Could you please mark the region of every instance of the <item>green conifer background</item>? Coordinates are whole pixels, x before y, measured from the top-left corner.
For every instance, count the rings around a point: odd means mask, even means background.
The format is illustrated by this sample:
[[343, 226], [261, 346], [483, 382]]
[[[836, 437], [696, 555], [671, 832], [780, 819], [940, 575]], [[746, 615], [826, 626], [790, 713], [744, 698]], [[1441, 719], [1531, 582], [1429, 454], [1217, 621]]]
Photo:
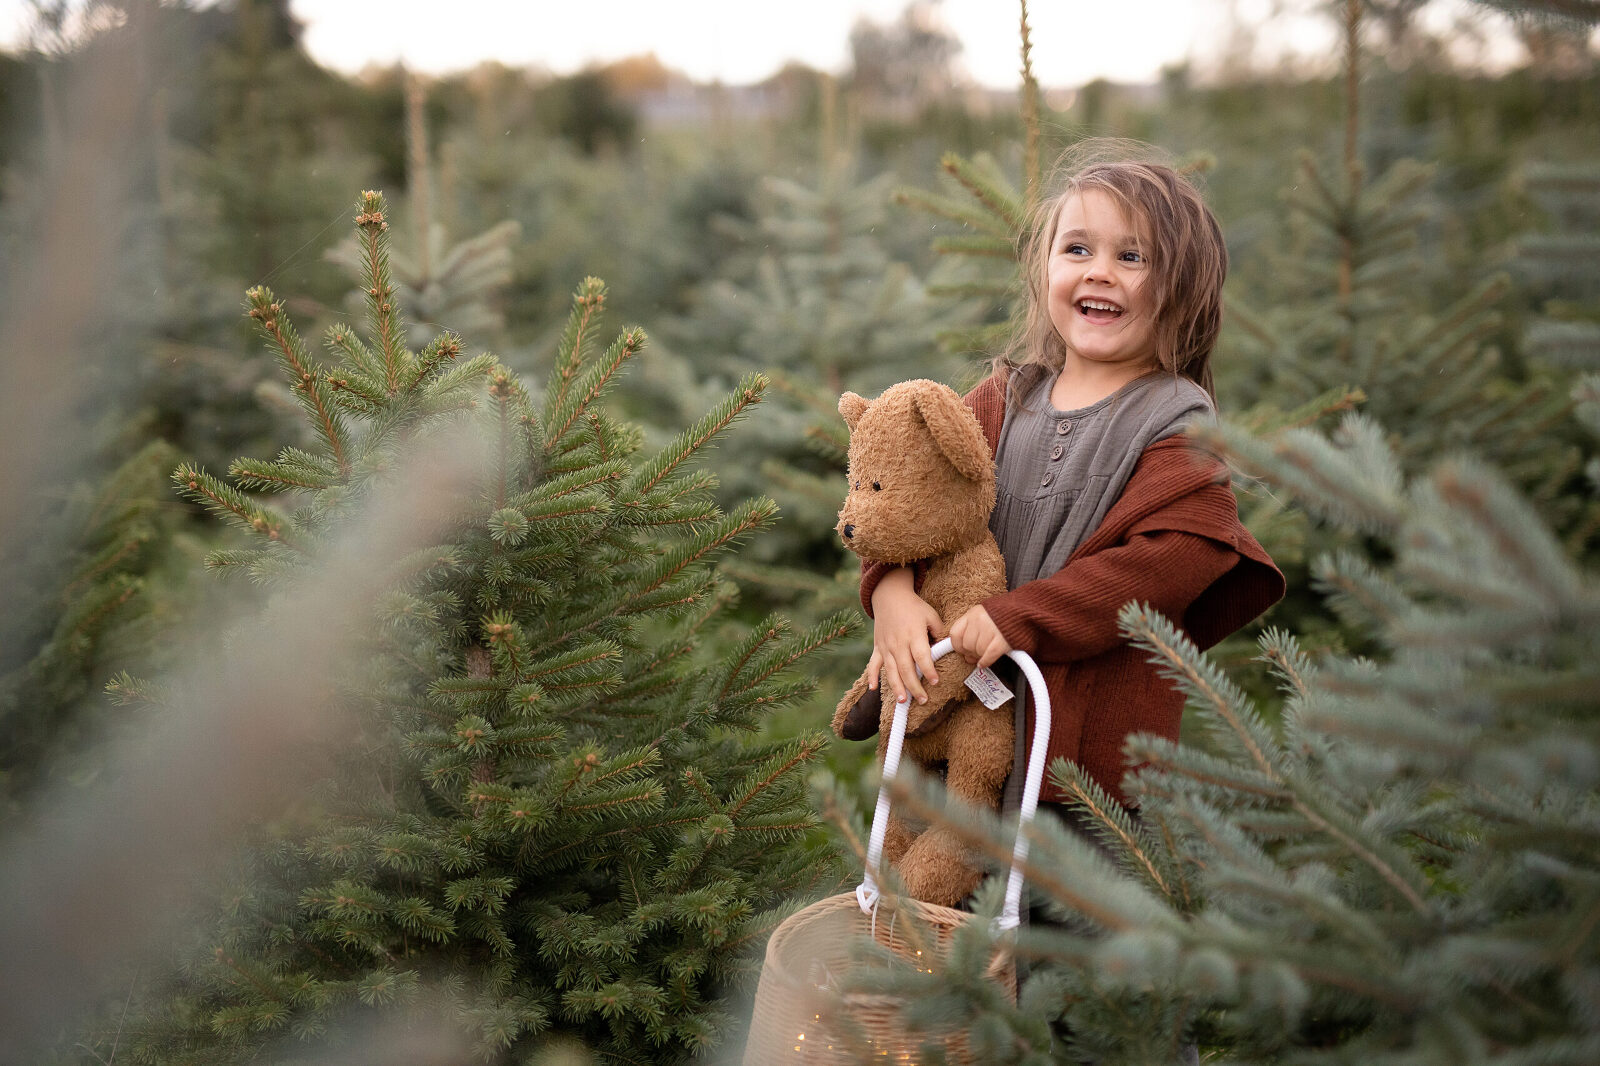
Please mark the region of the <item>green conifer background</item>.
[[[398, 1024], [411, 1004], [440, 1002], [483, 1061], [522, 1061], [555, 1034], [577, 1036], [612, 1062], [668, 1062], [718, 1047], [738, 1024], [719, 999], [751, 964], [752, 950], [797, 894], [832, 886], [832, 861], [805, 841], [813, 822], [799, 783], [822, 738], [753, 739], [760, 718], [809, 691], [794, 664], [853, 627], [840, 617], [798, 634], [774, 616], [720, 651], [700, 651], [698, 637], [728, 600], [708, 560], [769, 523], [774, 505], [758, 498], [724, 513], [709, 496], [714, 481], [691, 462], [763, 393], [757, 375], [654, 455], [639, 454], [640, 435], [597, 403], [646, 339], [634, 328], [601, 347], [605, 286], [591, 277], [580, 286], [545, 389], [534, 393], [489, 354], [465, 358], [461, 339], [444, 333], [419, 351], [408, 348], [388, 263], [386, 206], [381, 194], [363, 193], [356, 222], [365, 255], [370, 337], [336, 325], [325, 338], [333, 363], [318, 362], [295, 332], [281, 301], [263, 286], [249, 291], [249, 315], [283, 367], [318, 445], [231, 464], [233, 486], [186, 462], [173, 475], [179, 491], [251, 536], [257, 546], [213, 551], [207, 565], [272, 585], [314, 567], [346, 515], [385, 478], [404, 477], [403, 442], [472, 419], [490, 442], [471, 505], [437, 547], [372, 565], [397, 577], [380, 598], [347, 687], [326, 697], [356, 713], [361, 744], [344, 753], [315, 814], [254, 836], [230, 905], [197, 924], [185, 969], [142, 981], [128, 1020], [112, 1019], [90, 1044], [148, 1062], [245, 1062], [282, 1036], [318, 1041], [365, 1007]], [[292, 511], [268, 505], [266, 495], [289, 496]]]

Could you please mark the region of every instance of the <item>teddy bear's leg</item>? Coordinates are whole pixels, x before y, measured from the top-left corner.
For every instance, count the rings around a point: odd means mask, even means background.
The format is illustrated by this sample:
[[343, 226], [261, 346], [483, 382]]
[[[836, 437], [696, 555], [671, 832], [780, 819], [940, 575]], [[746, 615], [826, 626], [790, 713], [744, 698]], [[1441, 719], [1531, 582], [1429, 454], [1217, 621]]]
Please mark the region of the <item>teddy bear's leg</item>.
[[963, 706], [952, 721], [947, 750], [948, 764], [946, 787], [950, 793], [975, 806], [997, 811], [1005, 781], [1011, 770], [1014, 757], [1015, 732], [1013, 703], [1009, 700], [996, 709], [987, 708], [975, 699]]
[[883, 853], [885, 860], [892, 865], [899, 866], [903, 857], [917, 838], [916, 834], [899, 815], [891, 810], [884, 840]]
[[954, 907], [975, 890], [981, 880], [983, 871], [977, 860], [948, 828], [935, 826], [918, 836], [897, 864], [908, 893], [916, 899], [943, 906]]
[[[951, 794], [974, 805], [995, 811], [1012, 762], [1014, 737], [1013, 712], [1010, 702], [993, 711], [974, 700], [965, 703], [951, 716], [944, 733], [947, 761], [946, 788]], [[974, 891], [984, 875], [980, 858], [963, 845], [951, 829], [936, 826], [919, 836], [898, 865], [908, 890], [917, 899], [952, 907]]]

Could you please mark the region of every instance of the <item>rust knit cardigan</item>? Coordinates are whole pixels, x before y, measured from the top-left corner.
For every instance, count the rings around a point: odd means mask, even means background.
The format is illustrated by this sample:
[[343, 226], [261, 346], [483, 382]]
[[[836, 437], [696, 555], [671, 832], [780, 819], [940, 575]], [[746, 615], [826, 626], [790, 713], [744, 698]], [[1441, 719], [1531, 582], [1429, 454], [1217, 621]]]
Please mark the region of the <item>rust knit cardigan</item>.
[[[1047, 755], [1075, 761], [1103, 787], [1127, 804], [1120, 782], [1129, 766], [1121, 748], [1128, 734], [1143, 731], [1177, 741], [1184, 700], [1181, 692], [1118, 632], [1117, 613], [1129, 601], [1145, 602], [1179, 624], [1200, 648], [1208, 648], [1261, 614], [1284, 595], [1284, 578], [1265, 551], [1240, 523], [1226, 465], [1176, 436], [1148, 445], [1117, 502], [1060, 571], [984, 601], [983, 605], [1011, 647], [1030, 653], [1039, 663], [1051, 696], [1053, 722]], [[1004, 380], [995, 374], [965, 397], [995, 454], [1005, 413]], [[875, 563], [863, 569], [860, 600], [870, 617], [872, 592], [891, 566]], [[1041, 798], [1058, 802], [1066, 798], [1047, 779]]]

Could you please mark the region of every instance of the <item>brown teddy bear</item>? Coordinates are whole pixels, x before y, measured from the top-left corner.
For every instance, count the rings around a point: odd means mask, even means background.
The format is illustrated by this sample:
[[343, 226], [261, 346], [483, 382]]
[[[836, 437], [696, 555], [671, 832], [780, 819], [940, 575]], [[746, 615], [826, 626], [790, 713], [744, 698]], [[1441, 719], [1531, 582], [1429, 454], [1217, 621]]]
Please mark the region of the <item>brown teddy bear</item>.
[[[951, 388], [925, 379], [896, 384], [872, 402], [847, 391], [838, 408], [851, 432], [848, 456], [849, 491], [836, 528], [847, 547], [866, 561], [919, 566], [921, 596], [937, 611], [946, 629], [972, 606], [1006, 589], [1004, 562], [988, 524], [996, 493], [993, 461], [979, 422]], [[936, 662], [939, 684], [927, 686], [928, 702], [910, 704], [903, 756], [932, 773], [942, 772], [948, 792], [976, 806], [996, 810], [1013, 760], [1014, 724], [1010, 701], [991, 711], [964, 686], [973, 667], [953, 652]], [[983, 872], [949, 830], [936, 828], [918, 834], [891, 813], [883, 854], [898, 868], [908, 893], [923, 901], [951, 907], [974, 891]], [[881, 764], [892, 718], [893, 704], [868, 690], [864, 674], [841, 700], [833, 720], [834, 732], [847, 739], [863, 739], [878, 730]]]

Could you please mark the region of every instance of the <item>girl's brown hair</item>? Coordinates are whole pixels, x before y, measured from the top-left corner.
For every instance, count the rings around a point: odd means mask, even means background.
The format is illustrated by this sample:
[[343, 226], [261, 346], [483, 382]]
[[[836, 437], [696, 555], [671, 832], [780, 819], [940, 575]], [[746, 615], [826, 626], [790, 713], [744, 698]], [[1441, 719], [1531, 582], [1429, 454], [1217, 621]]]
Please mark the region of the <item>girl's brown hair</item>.
[[1143, 290], [1150, 301], [1158, 365], [1167, 372], [1188, 377], [1212, 395], [1212, 378], [1209, 359], [1221, 325], [1221, 291], [1228, 269], [1228, 256], [1219, 225], [1190, 180], [1168, 163], [1154, 160], [1154, 149], [1134, 142], [1095, 138], [1072, 147], [1058, 165], [1049, 195], [1042, 196], [1019, 245], [1025, 297], [1009, 347], [996, 358], [996, 369], [1041, 365], [1057, 372], [1065, 363], [1065, 344], [1048, 316], [1047, 272], [1056, 221], [1066, 200], [1086, 189], [1098, 189], [1117, 199], [1134, 222], [1151, 265]]

